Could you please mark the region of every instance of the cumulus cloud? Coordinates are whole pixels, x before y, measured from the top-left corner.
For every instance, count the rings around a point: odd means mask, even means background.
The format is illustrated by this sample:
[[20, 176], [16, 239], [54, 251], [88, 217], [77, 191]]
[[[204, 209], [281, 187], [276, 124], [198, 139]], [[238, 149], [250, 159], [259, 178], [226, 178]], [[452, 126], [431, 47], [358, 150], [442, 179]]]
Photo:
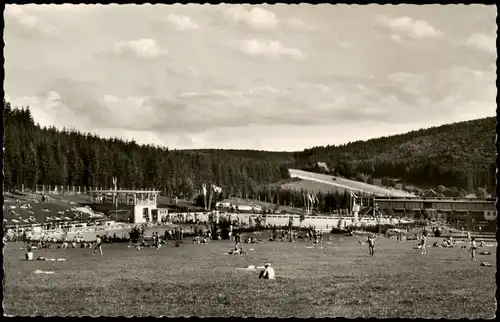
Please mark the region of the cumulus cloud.
[[[25, 32], [32, 32], [39, 33], [52, 36], [57, 36], [59, 33], [55, 27], [49, 23], [32, 14], [26, 9], [19, 5], [7, 5], [4, 12], [4, 16], [9, 20], [15, 24], [15, 26], [24, 29]], [[7, 23], [5, 27], [10, 29], [11, 25], [10, 23]]]
[[302, 30], [307, 30], [307, 31], [316, 29], [312, 26], [313, 25], [308, 24], [301, 19], [297, 17], [291, 17], [293, 18], [286, 19], [284, 22], [286, 26], [292, 29], [301, 31]]
[[285, 47], [281, 42], [277, 41], [267, 41], [255, 39], [250, 40], [246, 40], [241, 43], [240, 50], [245, 54], [252, 56], [263, 56], [275, 59], [281, 56], [288, 56], [296, 60], [301, 60], [306, 58], [306, 55], [298, 49]]
[[497, 52], [496, 45], [496, 41], [495, 37], [489, 36], [482, 33], [475, 33], [468, 38], [465, 44], [470, 47], [489, 53], [495, 53]]
[[272, 12], [259, 7], [253, 7], [248, 9], [240, 5], [236, 5], [228, 8], [225, 13], [226, 16], [234, 21], [239, 23], [243, 23], [249, 26], [254, 29], [260, 30], [267, 29], [272, 29], [277, 25], [279, 21], [275, 14]]
[[173, 25], [176, 29], [180, 31], [195, 30], [199, 28], [199, 25], [194, 22], [188, 17], [184, 15], [181, 15], [171, 14], [167, 16], [167, 21]]
[[400, 41], [401, 37], [401, 36], [396, 34], [392, 34], [390, 37], [391, 40], [396, 41]]
[[405, 16], [397, 18], [390, 18], [383, 16], [378, 16], [377, 19], [379, 23], [394, 32], [401, 33], [413, 38], [433, 38], [442, 36], [442, 33], [427, 22], [422, 20], [414, 20], [409, 17]]
[[71, 127], [81, 128], [83, 118], [77, 119], [72, 109], [62, 103], [59, 93], [55, 91], [49, 91], [49, 92], [38, 95], [13, 98], [10, 101], [12, 105], [21, 107], [21, 106], [25, 107], [29, 106], [34, 119], [38, 123], [42, 126], [54, 126], [58, 128]]
[[166, 54], [168, 52], [161, 48], [157, 42], [157, 41], [153, 39], [147, 38], [143, 39], [128, 41], [119, 41], [115, 43], [115, 50], [119, 53], [130, 53], [140, 58], [155, 58]]

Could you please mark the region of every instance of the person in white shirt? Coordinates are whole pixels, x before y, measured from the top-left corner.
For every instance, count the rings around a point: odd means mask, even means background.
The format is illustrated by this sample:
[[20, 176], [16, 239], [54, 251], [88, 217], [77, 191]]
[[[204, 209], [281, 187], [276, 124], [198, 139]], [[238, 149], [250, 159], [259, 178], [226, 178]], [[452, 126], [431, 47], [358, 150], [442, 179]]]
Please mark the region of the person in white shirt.
[[476, 250], [477, 248], [476, 241], [473, 237], [473, 239], [471, 239], [470, 246], [471, 256], [471, 260], [474, 261], [476, 260]]
[[34, 259], [33, 258], [34, 255], [32, 251], [32, 248], [29, 244], [27, 248], [27, 253], [25, 254], [26, 260], [30, 261]]
[[99, 235], [97, 235], [95, 248], [94, 247], [93, 255], [95, 255], [97, 250], [101, 251], [100, 252], [100, 255], [103, 256], [102, 247], [102, 241]]
[[267, 263], [264, 265], [265, 269], [260, 273], [259, 278], [268, 279], [275, 279], [275, 273], [274, 269], [271, 265], [270, 263]]

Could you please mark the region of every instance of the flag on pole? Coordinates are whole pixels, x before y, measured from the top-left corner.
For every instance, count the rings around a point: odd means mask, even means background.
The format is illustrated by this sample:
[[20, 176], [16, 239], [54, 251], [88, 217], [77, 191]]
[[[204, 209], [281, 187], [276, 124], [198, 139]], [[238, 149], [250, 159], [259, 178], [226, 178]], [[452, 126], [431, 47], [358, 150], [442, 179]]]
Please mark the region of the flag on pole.
[[207, 194], [207, 188], [205, 183], [202, 184], [203, 195], [206, 196]]
[[223, 190], [219, 187], [213, 184], [212, 183], [212, 188], [214, 192], [219, 193], [223, 192], [221, 191]]

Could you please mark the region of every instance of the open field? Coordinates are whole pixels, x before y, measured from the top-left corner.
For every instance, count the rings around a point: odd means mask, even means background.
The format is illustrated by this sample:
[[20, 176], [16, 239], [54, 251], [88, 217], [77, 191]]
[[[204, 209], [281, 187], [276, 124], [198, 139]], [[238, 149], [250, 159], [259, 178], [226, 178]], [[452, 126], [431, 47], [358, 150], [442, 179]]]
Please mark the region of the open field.
[[[158, 251], [154, 249], [135, 250], [124, 244], [104, 244], [104, 257], [92, 256], [92, 249], [47, 249], [35, 251], [35, 256], [67, 258], [66, 262], [24, 261], [20, 243], [9, 243], [4, 250], [4, 307], [6, 315], [52, 315], [195, 316], [241, 316], [316, 317], [333, 316], [356, 317], [492, 318], [495, 313], [495, 267], [482, 267], [478, 264], [483, 261], [495, 264], [495, 248], [479, 248], [492, 252], [490, 256], [478, 256], [478, 262], [471, 262], [468, 251], [460, 249], [429, 248], [427, 256], [412, 248], [415, 242], [400, 243], [384, 238], [378, 240], [374, 259], [369, 257], [367, 247], [358, 244], [359, 237], [335, 237], [333, 244], [323, 243], [322, 248], [307, 249], [312, 245], [306, 242], [253, 244], [247, 245], [248, 255], [234, 256], [225, 254], [233, 244], [227, 240], [205, 245], [185, 244], [178, 248], [168, 245]], [[258, 280], [258, 271], [243, 271], [235, 268], [251, 265], [258, 266], [270, 261], [276, 269], [277, 280]], [[53, 275], [33, 275], [36, 269], [54, 271]], [[430, 237], [429, 245], [435, 240]]]

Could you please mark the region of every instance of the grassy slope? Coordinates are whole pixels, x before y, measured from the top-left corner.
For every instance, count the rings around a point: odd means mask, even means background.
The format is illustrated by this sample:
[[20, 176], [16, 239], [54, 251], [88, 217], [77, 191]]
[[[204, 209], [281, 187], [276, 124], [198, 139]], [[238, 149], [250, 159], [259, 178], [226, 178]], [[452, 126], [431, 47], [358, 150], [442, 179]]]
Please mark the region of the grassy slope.
[[[359, 246], [356, 238], [343, 237], [343, 241], [336, 241], [334, 245], [325, 245], [324, 249], [306, 249], [307, 243], [272, 243], [250, 246], [254, 249], [246, 256], [223, 255], [231, 246], [232, 242], [218, 242], [208, 245], [186, 244], [179, 248], [169, 245], [161, 250], [145, 249], [139, 252], [124, 245], [104, 245], [105, 257], [92, 257], [91, 250], [79, 249], [62, 250], [58, 249], [36, 251], [36, 255], [67, 258], [67, 262], [27, 262], [21, 260], [23, 253], [15, 243], [9, 243], [4, 251], [5, 265], [4, 309], [8, 315], [45, 315], [204, 316], [295, 316], [299, 317], [320, 316], [371, 317], [492, 318], [495, 311], [495, 268], [479, 267], [479, 261], [484, 260], [495, 264], [495, 256], [479, 256], [478, 262], [470, 262], [467, 250], [430, 248], [427, 256], [420, 255], [411, 242], [398, 244], [393, 240], [383, 239], [378, 242], [375, 258], [368, 258], [366, 246]], [[275, 281], [257, 280], [257, 272], [238, 271], [234, 268], [250, 265], [261, 265], [269, 260], [276, 267], [277, 277]], [[56, 271], [55, 275], [33, 275], [35, 269]]]

